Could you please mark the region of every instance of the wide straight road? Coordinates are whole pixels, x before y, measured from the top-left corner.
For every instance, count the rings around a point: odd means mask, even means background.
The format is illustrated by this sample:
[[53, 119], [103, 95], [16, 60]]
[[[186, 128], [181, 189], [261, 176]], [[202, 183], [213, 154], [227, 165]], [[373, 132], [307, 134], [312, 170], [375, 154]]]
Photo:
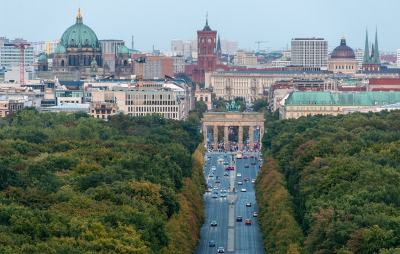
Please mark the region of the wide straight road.
[[[224, 247], [225, 253], [248, 254], [261, 254], [265, 252], [262, 246], [262, 240], [260, 231], [258, 231], [257, 221], [257, 217], [253, 217], [253, 212], [257, 212], [258, 208], [255, 199], [254, 184], [251, 179], [256, 179], [259, 169], [260, 162], [254, 158], [250, 158], [250, 153], [244, 153], [249, 157], [246, 159], [236, 159], [236, 153], [216, 153], [207, 153], [205, 157], [206, 161], [206, 165], [204, 173], [207, 183], [214, 187], [218, 187], [218, 194], [216, 199], [212, 197], [213, 191], [204, 193], [205, 207], [205, 223], [201, 230], [201, 235], [200, 244], [194, 254], [213, 253], [217, 253], [218, 247]], [[227, 197], [221, 197], [221, 189], [227, 189]], [[243, 216], [243, 222], [237, 222], [235, 216]], [[252, 225], [245, 225], [245, 219], [252, 219]], [[213, 166], [216, 168], [214, 176], [209, 176]], [[215, 247], [209, 247], [209, 241], [215, 241]], [[229, 166], [234, 166], [235, 170], [224, 170]], [[223, 156], [224, 161], [217, 162], [219, 156]], [[216, 221], [218, 226], [211, 226], [211, 221]], [[217, 176], [220, 180], [220, 183], [215, 183]], [[249, 202], [251, 203], [251, 208], [245, 205]], [[243, 185], [238, 185], [238, 181], [242, 181]], [[228, 176], [224, 176], [224, 172], [228, 172]], [[237, 177], [238, 172], [243, 176]], [[247, 190], [244, 192], [241, 191], [242, 188]], [[244, 168], [247, 163], [249, 168]], [[255, 161], [255, 165], [250, 164]], [[249, 181], [244, 180], [248, 177]], [[258, 157], [257, 153], [254, 157]], [[235, 192], [232, 191], [236, 188]]]

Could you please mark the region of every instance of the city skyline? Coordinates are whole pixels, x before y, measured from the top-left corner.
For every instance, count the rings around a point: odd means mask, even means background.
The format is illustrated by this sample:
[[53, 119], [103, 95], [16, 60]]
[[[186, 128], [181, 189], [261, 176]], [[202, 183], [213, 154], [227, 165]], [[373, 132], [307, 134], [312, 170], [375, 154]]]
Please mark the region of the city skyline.
[[[330, 51], [340, 44], [340, 39], [344, 34], [350, 47], [364, 49], [366, 25], [370, 35], [375, 34], [375, 25], [378, 25], [378, 35], [380, 51], [394, 51], [400, 47], [400, 28], [392, 25], [399, 2], [395, 0], [387, 0], [384, 5], [378, 5], [374, 0], [356, 1], [350, 2], [343, 0], [327, 3], [316, 0], [283, 0], [278, 3], [252, 0], [248, 1], [244, 4], [240, 1], [218, 1], [206, 0], [198, 4], [192, 2], [189, 7], [186, 1], [181, 0], [167, 1], [156, 0], [135, 3], [125, 0], [118, 1], [114, 6], [107, 7], [108, 2], [104, 0], [87, 0], [80, 3], [84, 23], [93, 29], [99, 39], [120, 39], [125, 40], [127, 46], [131, 48], [131, 36], [135, 35], [135, 49], [146, 51], [151, 51], [153, 47], [163, 51], [170, 51], [170, 39], [178, 39], [187, 40], [196, 37], [196, 32], [204, 27], [207, 12], [210, 27], [223, 37], [232, 40], [238, 41], [240, 49], [250, 49], [257, 50], [256, 41], [269, 41], [260, 45], [260, 50], [280, 50], [290, 48], [291, 38], [320, 37], [328, 40]], [[5, 6], [7, 10], [0, 18], [0, 22], [7, 25], [3, 27], [1, 36], [5, 36], [10, 39], [21, 37], [29, 41], [48, 41], [60, 39], [64, 31], [70, 26], [74, 24], [80, 1], [57, 2], [46, 0], [41, 0], [26, 3], [22, 0], [18, 0]], [[15, 18], [16, 13], [22, 16], [30, 22]]]

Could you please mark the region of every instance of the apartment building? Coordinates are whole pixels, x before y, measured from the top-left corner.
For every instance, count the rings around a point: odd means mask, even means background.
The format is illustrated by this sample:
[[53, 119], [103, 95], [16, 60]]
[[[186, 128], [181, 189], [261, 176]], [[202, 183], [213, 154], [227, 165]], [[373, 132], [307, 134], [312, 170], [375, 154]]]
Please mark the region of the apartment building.
[[317, 38], [293, 38], [291, 42], [291, 61], [292, 65], [297, 66], [310, 67], [314, 67], [321, 68], [321, 70], [327, 70], [328, 66], [328, 41], [321, 38]]

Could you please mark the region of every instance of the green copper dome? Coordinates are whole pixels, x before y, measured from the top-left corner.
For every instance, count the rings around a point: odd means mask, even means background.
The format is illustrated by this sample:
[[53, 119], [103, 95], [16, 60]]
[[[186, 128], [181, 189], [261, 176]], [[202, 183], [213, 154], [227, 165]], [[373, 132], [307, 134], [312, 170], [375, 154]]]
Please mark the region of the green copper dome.
[[118, 54], [129, 54], [129, 50], [125, 45], [122, 45], [118, 48], [117, 53]]
[[99, 46], [98, 38], [97, 37], [93, 30], [87, 26], [83, 24], [82, 19], [83, 19], [81, 15], [79, 9], [78, 15], [76, 18], [76, 24], [73, 25], [66, 30], [63, 34], [61, 38], [61, 45], [65, 46], [66, 47], [93, 47], [98, 48]]
[[54, 53], [57, 54], [65, 54], [67, 52], [65, 47], [64, 46], [60, 44], [61, 45], [58, 45], [55, 49]]
[[47, 61], [47, 57], [43, 54], [41, 54], [38, 59], [40, 61]]

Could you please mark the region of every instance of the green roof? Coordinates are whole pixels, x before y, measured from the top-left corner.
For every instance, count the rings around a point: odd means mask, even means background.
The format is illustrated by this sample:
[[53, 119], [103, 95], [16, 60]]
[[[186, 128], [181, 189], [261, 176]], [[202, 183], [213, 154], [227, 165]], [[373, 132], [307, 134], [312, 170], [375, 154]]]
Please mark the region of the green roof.
[[58, 45], [55, 49], [54, 53], [57, 54], [65, 54], [67, 52], [65, 47], [64, 46], [60, 44], [61, 45]]
[[129, 54], [129, 50], [125, 45], [122, 45], [118, 48], [117, 53], [118, 54]]
[[47, 59], [46, 55], [42, 54], [41, 54], [38, 59], [40, 61], [46, 61]]
[[91, 28], [83, 24], [83, 19], [79, 11], [78, 15], [76, 19], [76, 24], [73, 25], [66, 30], [63, 34], [61, 38], [61, 45], [65, 46], [66, 47], [100, 47], [97, 36]]
[[308, 92], [297, 91], [291, 93], [285, 101], [285, 105], [289, 106], [292, 105], [308, 105], [312, 106], [314, 105], [327, 106], [331, 105], [342, 106], [377, 106], [397, 103], [400, 102], [400, 92], [322, 92], [318, 91]]

